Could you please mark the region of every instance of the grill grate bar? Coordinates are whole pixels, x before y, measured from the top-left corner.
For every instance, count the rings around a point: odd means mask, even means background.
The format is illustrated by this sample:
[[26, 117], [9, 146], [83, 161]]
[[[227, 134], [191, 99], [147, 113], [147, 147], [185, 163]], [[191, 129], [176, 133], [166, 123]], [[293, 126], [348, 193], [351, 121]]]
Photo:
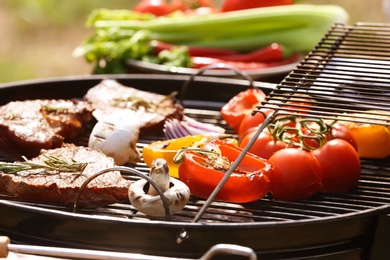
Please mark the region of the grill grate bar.
[[[293, 114], [333, 120], [341, 119], [360, 123], [372, 123], [386, 125], [390, 125], [390, 72], [390, 45], [386, 38], [390, 39], [390, 26], [386, 25], [364, 24], [357, 26], [348, 26], [341, 24], [335, 24], [307, 57], [277, 86], [259, 106], [255, 111], [259, 112], [262, 108], [276, 108], [280, 114]], [[304, 105], [298, 104], [302, 95], [307, 95], [314, 100]], [[354, 114], [352, 118], [346, 118], [346, 113]], [[379, 116], [379, 109], [383, 115]]]

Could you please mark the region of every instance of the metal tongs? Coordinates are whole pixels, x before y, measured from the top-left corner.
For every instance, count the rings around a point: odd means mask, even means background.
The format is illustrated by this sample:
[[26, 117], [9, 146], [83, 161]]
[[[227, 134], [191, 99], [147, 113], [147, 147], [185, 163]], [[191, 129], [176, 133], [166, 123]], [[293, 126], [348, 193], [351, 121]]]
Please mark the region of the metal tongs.
[[[9, 252], [43, 256], [48, 256], [66, 259], [90, 259], [101, 260], [105, 259], [116, 260], [122, 259], [135, 260], [190, 260], [187, 258], [180, 258], [157, 256], [148, 255], [133, 253], [116, 252], [108, 251], [92, 250], [67, 248], [40, 246], [26, 245], [12, 244], [9, 238], [5, 236], [0, 236], [0, 258], [7, 258], [9, 253]], [[251, 248], [230, 244], [217, 244], [209, 249], [199, 260], [208, 260], [219, 254], [237, 255], [247, 257], [251, 260], [256, 260], [257, 256]]]

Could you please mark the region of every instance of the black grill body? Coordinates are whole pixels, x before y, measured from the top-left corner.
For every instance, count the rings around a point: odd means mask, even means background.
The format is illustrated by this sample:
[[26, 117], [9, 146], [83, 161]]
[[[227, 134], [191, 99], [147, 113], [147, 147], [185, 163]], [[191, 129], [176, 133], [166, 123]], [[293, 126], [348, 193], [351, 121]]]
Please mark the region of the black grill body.
[[[261, 259], [386, 259], [387, 249], [385, 239], [390, 230], [390, 160], [386, 158], [380, 160], [362, 159], [362, 175], [357, 188], [351, 192], [340, 194], [320, 193], [309, 199], [292, 202], [276, 201], [270, 195], [256, 202], [245, 204], [222, 203], [214, 201], [209, 205], [202, 199], [192, 198], [184, 210], [172, 216], [169, 221], [163, 218], [150, 218], [137, 212], [128, 202], [120, 203], [94, 209], [82, 209], [75, 214], [71, 209], [50, 205], [44, 205], [21, 202], [5, 194], [0, 195], [0, 233], [8, 235], [16, 242], [34, 244], [76, 247], [178, 257], [199, 257], [213, 245], [223, 243], [242, 245], [252, 248]], [[255, 111], [260, 113], [263, 108], [273, 107], [277, 114], [308, 113], [304, 105], [290, 105], [287, 110], [283, 104], [289, 101], [300, 101], [296, 94], [309, 95], [313, 101], [309, 115], [315, 118], [336, 119], [345, 112], [356, 112], [376, 110], [390, 111], [389, 95], [390, 91], [390, 49], [385, 39], [390, 36], [390, 26], [374, 24], [358, 24], [354, 26], [335, 24], [322, 40], [282, 82], [276, 85], [245, 80], [216, 78], [199, 76], [145, 75], [98, 75], [19, 82], [0, 85], [0, 105], [15, 100], [42, 98], [81, 98], [87, 90], [106, 78], [115, 79], [125, 85], [163, 94], [179, 91], [183, 99], [186, 114], [201, 121], [217, 124], [231, 131], [220, 117], [219, 110], [230, 98], [249, 87], [259, 87], [266, 93], [267, 97]], [[139, 140], [138, 148], [165, 137], [150, 135]], [[141, 162], [132, 166], [146, 173], [150, 170]], [[198, 212], [207, 206], [199, 221], [193, 221]], [[366, 122], [367, 118], [363, 116], [354, 119], [358, 122]], [[182, 243], [177, 242], [181, 234], [187, 235]], [[374, 123], [389, 125], [388, 121], [378, 120]], [[125, 175], [129, 180], [137, 177]], [[80, 144], [85, 144], [85, 140], [80, 140]]]

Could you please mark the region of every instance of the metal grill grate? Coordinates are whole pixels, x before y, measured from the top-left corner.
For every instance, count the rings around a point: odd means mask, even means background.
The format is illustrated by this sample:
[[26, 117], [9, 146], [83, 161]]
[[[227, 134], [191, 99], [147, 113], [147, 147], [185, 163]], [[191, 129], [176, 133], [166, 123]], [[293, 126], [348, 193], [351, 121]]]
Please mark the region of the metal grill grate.
[[[364, 248], [369, 246], [375, 219], [363, 217], [389, 213], [390, 197], [390, 160], [387, 158], [382, 160], [362, 159], [362, 173], [357, 189], [348, 193], [338, 194], [319, 193], [309, 199], [292, 202], [276, 201], [270, 195], [256, 202], [240, 205], [240, 204], [213, 202], [207, 206], [198, 223], [193, 223], [194, 219], [208, 202], [203, 199], [192, 198], [186, 208], [167, 221], [163, 218], [151, 218], [137, 212], [128, 202], [115, 204], [94, 209], [83, 209], [75, 214], [68, 208], [19, 202], [8, 196], [0, 193], [0, 204], [4, 223], [9, 224], [3, 228], [10, 233], [23, 234], [30, 237], [56, 241], [89, 247], [99, 247], [155, 254], [178, 255], [195, 254], [203, 251], [216, 242], [224, 241], [244, 244], [267, 256], [285, 252], [290, 259], [297, 255], [306, 255], [312, 249], [324, 248], [330, 253], [338, 244], [342, 245], [342, 252]], [[357, 113], [351, 121], [390, 125], [389, 121], [377, 116], [379, 110], [389, 116], [390, 106], [390, 25], [364, 24], [352, 26], [335, 24], [321, 41], [283, 81], [270, 91], [265, 100], [255, 111], [259, 112], [264, 108], [276, 109], [276, 114], [295, 114], [333, 120], [338, 119], [346, 113]], [[204, 109], [216, 103], [200, 101], [196, 106], [185, 110], [186, 114], [201, 121], [214, 123], [226, 127], [217, 109]], [[51, 232], [44, 229], [15, 224], [13, 218], [41, 223], [51, 223], [53, 227], [60, 226]], [[138, 148], [141, 149], [144, 145], [162, 137], [158, 136], [150, 136], [139, 141]], [[177, 243], [178, 234], [182, 234], [183, 229], [190, 234], [189, 239], [181, 244]], [[146, 173], [150, 170], [141, 162], [133, 167]], [[130, 243], [126, 243], [130, 233], [137, 233]], [[94, 233], [91, 238], [88, 233]], [[125, 176], [132, 179], [137, 177]], [[221, 84], [225, 87], [229, 84]]]
[[[361, 113], [349, 121], [365, 122], [369, 119], [378, 124], [389, 125], [390, 122], [376, 117], [378, 109], [390, 116], [390, 25], [360, 23], [354, 26], [348, 26], [341, 24], [335, 24], [318, 44], [301, 62], [270, 94], [257, 110], [258, 111], [262, 108], [275, 108], [275, 104], [279, 109], [279, 113], [304, 113], [316, 118], [337, 119], [345, 113]], [[312, 102], [308, 102], [302, 96], [309, 95]], [[288, 101], [289, 107], [284, 106]], [[310, 111], [306, 110], [310, 105]]]

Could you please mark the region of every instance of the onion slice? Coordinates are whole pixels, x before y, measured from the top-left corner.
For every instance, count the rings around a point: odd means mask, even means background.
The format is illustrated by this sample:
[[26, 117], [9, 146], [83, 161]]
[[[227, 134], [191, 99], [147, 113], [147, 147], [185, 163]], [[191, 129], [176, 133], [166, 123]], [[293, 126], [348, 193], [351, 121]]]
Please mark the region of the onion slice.
[[183, 120], [173, 119], [167, 119], [164, 125], [164, 134], [167, 139], [173, 139], [193, 135], [202, 135], [200, 134], [209, 135], [220, 135], [225, 134], [225, 129], [221, 127], [212, 124], [206, 123], [201, 122], [187, 116], [183, 116]]

